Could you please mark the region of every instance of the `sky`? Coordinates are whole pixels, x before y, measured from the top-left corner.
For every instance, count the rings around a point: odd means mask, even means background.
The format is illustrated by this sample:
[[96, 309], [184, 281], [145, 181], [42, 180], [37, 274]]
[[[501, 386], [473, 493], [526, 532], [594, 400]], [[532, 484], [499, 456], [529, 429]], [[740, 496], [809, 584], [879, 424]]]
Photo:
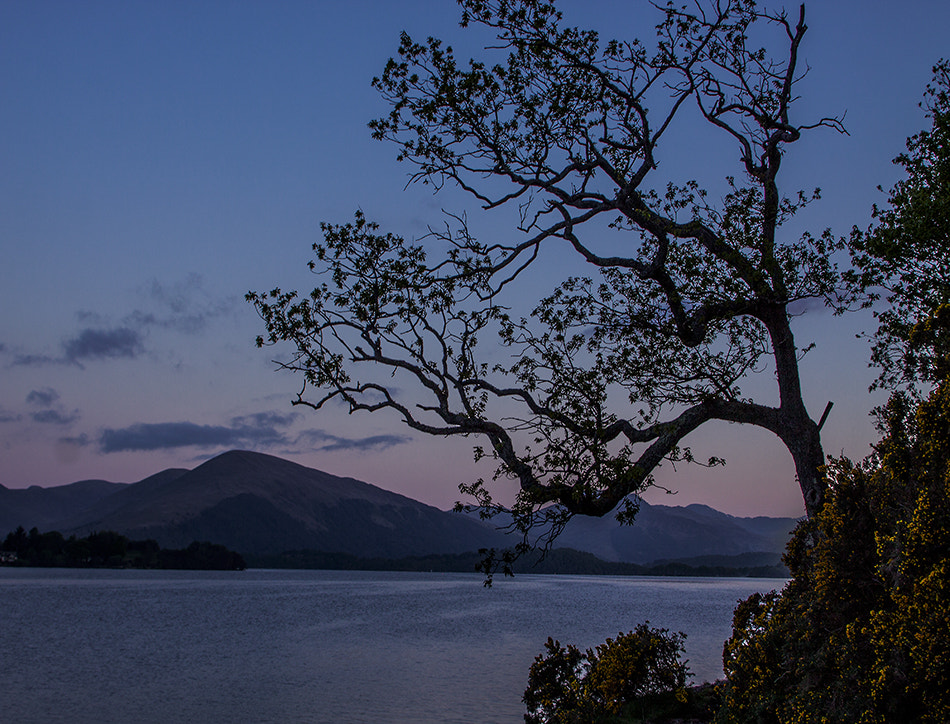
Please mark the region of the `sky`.
[[[467, 213], [486, 234], [512, 235], [503, 215], [490, 216], [459, 193], [410, 185], [392, 146], [372, 140], [365, 124], [388, 110], [369, 83], [398, 47], [399, 32], [444, 38], [462, 57], [479, 53], [485, 38], [458, 28], [459, 10], [450, 0], [318, 2], [7, 2], [0, 3], [0, 484], [10, 488], [60, 485], [91, 478], [132, 483], [168, 467], [193, 467], [221, 452], [238, 447], [273, 454], [335, 474], [354, 477], [447, 509], [460, 497], [456, 486], [491, 472], [474, 464], [470, 441], [426, 438], [383, 415], [348, 415], [339, 409], [305, 413], [291, 405], [300, 381], [275, 370], [276, 351], [253, 345], [263, 325], [243, 294], [276, 286], [307, 291], [315, 282], [305, 267], [321, 221], [346, 223], [358, 208], [388, 231], [416, 239], [446, 211]], [[816, 232], [868, 226], [871, 207], [901, 175], [891, 161], [927, 122], [918, 104], [934, 63], [949, 53], [950, 4], [939, 0], [823, 0], [807, 5], [808, 32], [801, 52], [811, 71], [800, 85], [802, 114], [843, 117], [849, 136], [822, 129], [797, 142], [785, 158], [781, 180], [787, 190], [822, 188], [822, 198], [795, 222]], [[700, 429], [692, 438], [695, 453], [725, 457], [725, 468], [663, 468], [657, 479], [677, 494], [650, 493], [649, 502], [680, 505], [698, 502], [738, 515], [801, 515], [803, 509], [790, 458], [779, 442], [763, 431], [725, 424]], [[836, 404], [822, 432], [826, 453], [862, 458], [876, 437], [868, 411], [882, 399], [869, 393], [868, 345], [856, 335], [874, 328], [868, 312], [836, 318], [812, 309], [794, 323], [798, 343], [818, 345], [801, 363], [806, 402], [816, 419], [830, 399]], [[568, 23], [596, 28], [605, 37], [651, 37], [654, 21], [645, 2], [572, 2], [561, 3]], [[699, 136], [686, 124], [661, 160], [673, 172], [718, 178], [739, 172], [738, 151], [727, 137], [714, 137], [702, 159], [687, 151]], [[767, 378], [750, 386], [769, 395]]]

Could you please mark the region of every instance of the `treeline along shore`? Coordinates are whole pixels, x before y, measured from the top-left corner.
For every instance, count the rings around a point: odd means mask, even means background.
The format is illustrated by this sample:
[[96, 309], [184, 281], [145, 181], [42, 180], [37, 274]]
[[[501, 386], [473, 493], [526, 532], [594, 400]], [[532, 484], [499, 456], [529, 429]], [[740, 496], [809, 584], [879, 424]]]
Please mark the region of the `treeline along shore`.
[[[640, 576], [735, 577], [784, 578], [788, 577], [788, 569], [779, 561], [766, 554], [750, 554], [735, 556], [711, 556], [698, 559], [659, 561], [650, 565], [605, 561], [589, 553], [566, 548], [559, 548], [547, 552], [543, 557], [524, 556], [513, 564], [513, 573], [520, 574], [602, 575]], [[437, 554], [396, 558], [364, 558], [344, 553], [332, 553], [313, 550], [296, 550], [274, 555], [248, 555], [249, 567], [259, 568], [388, 571], [474, 572], [485, 557], [484, 551], [458, 554]]]
[[[0, 547], [0, 565], [30, 567], [109, 568], [185, 570], [243, 570], [247, 568], [444, 572], [474, 572], [485, 556], [484, 551], [455, 554], [438, 554], [402, 557], [360, 557], [345, 553], [310, 550], [297, 550], [271, 555], [237, 553], [220, 544], [194, 541], [184, 549], [162, 548], [154, 539], [134, 540], [113, 531], [94, 532], [82, 538], [72, 535], [68, 537], [57, 531], [42, 533], [35, 527], [28, 532], [21, 526], [8, 534]], [[709, 556], [698, 559], [661, 561], [648, 565], [605, 561], [589, 553], [560, 547], [536, 558], [528, 556], [518, 560], [512, 569], [519, 574], [606, 575], [643, 576], [754, 577], [785, 578], [788, 574], [787, 568], [767, 554], [746, 554], [735, 556]]]
[[164, 569], [171, 570], [243, 570], [248, 566], [240, 554], [214, 543], [194, 541], [184, 549], [164, 549], [154, 540], [132, 540], [113, 531], [94, 532], [80, 539], [73, 535], [67, 538], [57, 531], [42, 533], [35, 527], [28, 532], [21, 526], [6, 536], [0, 549], [0, 565], [39, 567]]

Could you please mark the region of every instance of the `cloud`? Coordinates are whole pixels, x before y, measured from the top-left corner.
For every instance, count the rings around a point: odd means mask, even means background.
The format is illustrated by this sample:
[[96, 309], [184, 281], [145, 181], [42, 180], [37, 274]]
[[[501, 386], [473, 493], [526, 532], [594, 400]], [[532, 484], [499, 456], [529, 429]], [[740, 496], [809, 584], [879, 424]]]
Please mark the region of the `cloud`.
[[69, 361], [64, 358], [57, 358], [46, 355], [28, 354], [19, 354], [14, 357], [12, 364], [14, 366], [26, 366], [30, 367], [37, 366], [41, 366], [51, 364], [65, 364]]
[[295, 440], [296, 445], [304, 444], [314, 446], [317, 450], [324, 451], [352, 450], [356, 451], [375, 450], [387, 449], [410, 441], [409, 437], [398, 435], [378, 435], [361, 438], [349, 438], [337, 436], [318, 429], [311, 429], [301, 433]]
[[255, 427], [262, 428], [282, 426], [289, 426], [300, 417], [299, 413], [262, 412], [232, 418], [231, 425], [237, 427]]
[[[54, 364], [69, 364], [81, 367], [83, 361], [102, 359], [133, 358], [138, 357], [144, 350], [143, 339], [141, 333], [127, 326], [108, 328], [98, 328], [88, 327], [81, 329], [77, 335], [62, 341], [63, 356], [58, 357], [42, 354], [17, 354], [12, 362], [12, 366], [42, 366]], [[29, 401], [40, 405], [39, 397]]]
[[21, 418], [19, 414], [8, 411], [0, 407], [0, 423], [11, 422], [18, 422]]
[[66, 413], [53, 409], [39, 411], [31, 414], [32, 421], [42, 424], [69, 425], [78, 420], [80, 416], [78, 412]]
[[54, 449], [54, 453], [59, 463], [64, 464], [74, 464], [79, 458], [81, 450], [90, 444], [90, 440], [86, 434], [82, 434], [74, 437], [62, 437], [58, 439]]
[[793, 301], [788, 304], [788, 311], [791, 316], [798, 316], [807, 313], [830, 312], [831, 308], [828, 306], [823, 298], [811, 297], [799, 299]]
[[30, 414], [31, 419], [36, 423], [66, 426], [71, 424], [79, 419], [80, 415], [78, 410], [68, 413], [64, 411], [61, 405], [56, 404], [60, 398], [59, 393], [52, 388], [46, 387], [36, 390], [31, 390], [26, 397], [26, 403], [37, 407], [44, 408]]
[[159, 450], [186, 447], [235, 447], [239, 446], [268, 447], [287, 444], [287, 436], [279, 429], [290, 425], [299, 415], [265, 412], [232, 418], [229, 425], [200, 425], [192, 422], [138, 423], [119, 429], [104, 428], [99, 437], [99, 448], [104, 453]]
[[157, 307], [157, 312], [138, 310], [134, 311], [125, 318], [124, 323], [140, 327], [156, 327], [173, 330], [186, 334], [197, 334], [205, 329], [209, 320], [233, 311], [238, 304], [238, 298], [216, 299], [205, 289], [203, 276], [192, 273], [183, 280], [169, 284], [162, 283], [155, 279], [150, 280], [140, 291], [147, 298], [149, 305]]
[[203, 425], [187, 422], [149, 424], [137, 423], [125, 428], [115, 429], [108, 428], [102, 431], [99, 440], [100, 448], [104, 453], [166, 449], [190, 446], [208, 447], [232, 444], [237, 438], [235, 431], [227, 427]]
[[144, 350], [141, 334], [137, 331], [128, 327], [118, 327], [111, 329], [99, 329], [87, 328], [81, 331], [78, 336], [63, 342], [66, 361], [74, 363], [90, 359], [133, 358], [137, 356]]
[[49, 407], [59, 399], [59, 395], [56, 390], [47, 387], [39, 390], [33, 390], [29, 392], [26, 398], [27, 403], [43, 407]]
[[205, 289], [203, 278], [197, 274], [191, 274], [181, 281], [165, 285], [154, 279], [138, 290], [140, 305], [117, 322], [97, 312], [86, 310], [76, 311], [76, 317], [80, 329], [75, 335], [61, 340], [62, 356], [54, 356], [11, 349], [0, 343], [0, 353], [13, 356], [11, 366], [75, 365], [81, 367], [85, 361], [112, 359], [136, 359], [146, 352], [144, 341], [150, 329], [170, 330], [182, 334], [193, 335], [203, 333], [211, 319], [234, 313], [236, 309], [245, 308], [238, 297], [216, 298]]

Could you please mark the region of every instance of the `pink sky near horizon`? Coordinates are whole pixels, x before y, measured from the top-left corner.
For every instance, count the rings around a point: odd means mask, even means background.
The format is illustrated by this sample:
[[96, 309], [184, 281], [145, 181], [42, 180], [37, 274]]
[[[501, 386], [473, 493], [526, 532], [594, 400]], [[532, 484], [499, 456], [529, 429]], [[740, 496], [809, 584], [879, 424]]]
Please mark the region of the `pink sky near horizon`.
[[[478, 48], [459, 27], [455, 3], [424, 0], [396, 3], [155, 3], [95, 2], [0, 3], [0, 310], [0, 484], [10, 488], [59, 485], [90, 478], [132, 483], [167, 467], [191, 467], [229, 448], [256, 449], [339, 475], [354, 477], [446, 509], [458, 498], [457, 484], [492, 472], [472, 462], [472, 440], [440, 440], [412, 434], [392, 417], [310, 412], [289, 406], [300, 382], [273, 370], [273, 350], [258, 351], [252, 342], [263, 326], [242, 295], [250, 289], [307, 288], [315, 283], [305, 267], [321, 221], [347, 222], [358, 207], [387, 230], [413, 237], [438, 220], [442, 207], [479, 217], [477, 206], [458, 194], [405, 187], [407, 168], [395, 162], [395, 148], [371, 140], [365, 123], [387, 110], [368, 83], [398, 46], [398, 31], [443, 37], [465, 54]], [[900, 175], [891, 160], [927, 121], [918, 105], [933, 63], [945, 54], [950, 3], [845, 2], [807, 4], [809, 30], [802, 52], [811, 70], [801, 87], [803, 110], [844, 117], [849, 136], [816, 131], [790, 149], [783, 170], [786, 191], [821, 186], [822, 197], [796, 223], [816, 233], [829, 226], [841, 235], [868, 224], [871, 206]], [[717, 454], [728, 460], [724, 468], [663, 468], [657, 480], [678, 494], [650, 493], [649, 502], [682, 505], [698, 501], [737, 515], [800, 516], [803, 507], [788, 454], [776, 439], [762, 431], [721, 424], [699, 430], [691, 442], [698, 457]], [[823, 431], [826, 453], [862, 458], [877, 437], [867, 412], [883, 398], [869, 395], [868, 345], [854, 335], [874, 328], [867, 312], [839, 318], [811, 309], [794, 323], [798, 343], [817, 342], [802, 364], [806, 401], [816, 419], [829, 399], [836, 404]], [[630, 3], [563, 3], [568, 21], [627, 38], [653, 33]], [[715, 178], [738, 172], [737, 152], [726, 139], [708, 153], [733, 165], [701, 169]], [[671, 150], [668, 166], [689, 168], [691, 160]], [[507, 231], [490, 218], [478, 220], [488, 230]], [[749, 385], [770, 395], [768, 378]]]

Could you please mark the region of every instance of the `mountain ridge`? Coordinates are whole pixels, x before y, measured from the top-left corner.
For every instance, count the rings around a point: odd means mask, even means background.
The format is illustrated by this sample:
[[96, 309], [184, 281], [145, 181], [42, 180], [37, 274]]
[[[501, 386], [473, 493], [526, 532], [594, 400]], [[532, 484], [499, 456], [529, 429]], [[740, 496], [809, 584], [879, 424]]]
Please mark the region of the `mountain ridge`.
[[[193, 469], [168, 468], [133, 484], [91, 480], [50, 488], [7, 489], [0, 485], [0, 535], [20, 525], [82, 536], [97, 530], [112, 530], [133, 538], [153, 538], [165, 547], [184, 547], [194, 540], [208, 540], [248, 555], [273, 555], [292, 550], [308, 550], [370, 558], [390, 558], [471, 552], [483, 547], [510, 548], [516, 540], [476, 517], [451, 513], [354, 478], [336, 476], [274, 456], [235, 449], [212, 458]], [[737, 518], [703, 505], [673, 506], [643, 504], [633, 526], [620, 526], [613, 518], [595, 519], [579, 517], [571, 521], [557, 542], [557, 546], [590, 553], [608, 562], [641, 564], [706, 556], [726, 557], [754, 553], [780, 554], [796, 521], [788, 518]]]

